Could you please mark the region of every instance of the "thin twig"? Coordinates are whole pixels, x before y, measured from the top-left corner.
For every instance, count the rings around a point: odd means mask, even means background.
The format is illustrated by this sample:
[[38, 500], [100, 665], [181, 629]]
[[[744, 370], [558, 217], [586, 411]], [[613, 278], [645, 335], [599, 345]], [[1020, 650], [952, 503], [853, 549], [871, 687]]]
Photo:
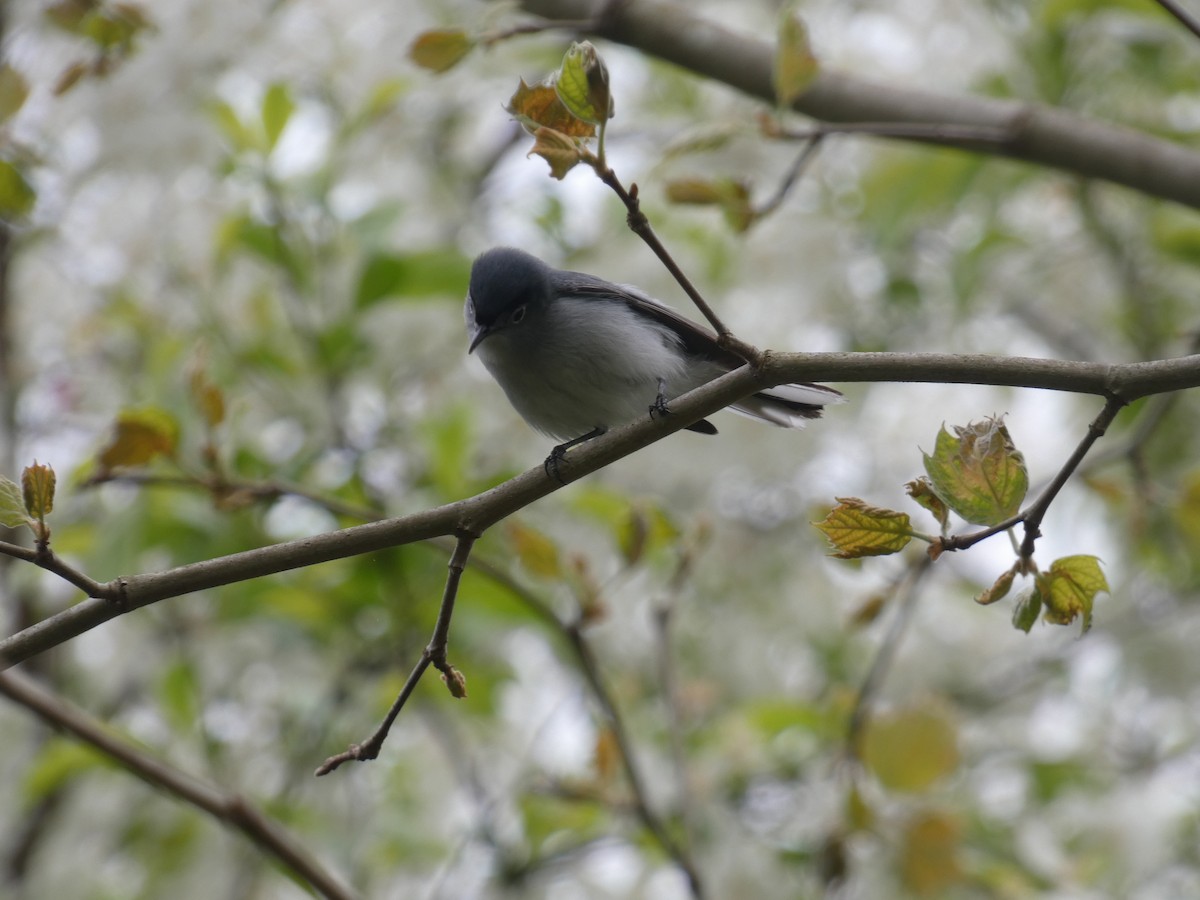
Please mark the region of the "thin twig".
[[752, 216], [756, 220], [763, 218], [771, 214], [783, 203], [807, 168], [810, 162], [814, 159], [823, 139], [823, 135], [814, 135], [805, 144], [791, 166], [775, 192], [769, 199], [753, 209]]
[[289, 482], [277, 480], [255, 480], [217, 475], [197, 475], [186, 473], [174, 474], [124, 470], [97, 473], [84, 481], [81, 487], [88, 488], [111, 483], [121, 483], [148, 487], [189, 488], [202, 490], [211, 494], [217, 503], [243, 499], [250, 502], [269, 502], [289, 496], [307, 500], [335, 515], [367, 521], [375, 521], [382, 518], [382, 513], [374, 509], [349, 503]]
[[904, 589], [901, 603], [893, 616], [887, 631], [858, 692], [854, 707], [849, 718], [846, 735], [846, 746], [849, 757], [856, 760], [860, 758], [860, 743], [866, 724], [869, 719], [874, 698], [892, 662], [915, 611], [919, 596], [918, 585], [931, 566], [932, 559], [923, 553], [904, 574], [897, 589]]
[[652, 837], [683, 871], [692, 894], [698, 900], [704, 896], [703, 882], [689, 853], [670, 833], [649, 804], [649, 795], [633, 757], [632, 743], [625, 729], [624, 721], [615, 702], [606, 685], [590, 646], [582, 632], [581, 623], [577, 622], [565, 625], [564, 633], [574, 651], [583, 672], [606, 718], [619, 751], [626, 777], [633, 795], [635, 812]]
[[1174, 0], [1158, 0], [1158, 3], [1169, 13], [1173, 16], [1185, 27], [1197, 37], [1200, 37], [1200, 20], [1198, 20], [1185, 10]]
[[32, 563], [62, 578], [81, 590], [89, 597], [101, 599], [119, 599], [120, 592], [113, 583], [101, 584], [63, 561], [55, 555], [48, 545], [42, 545], [32, 548], [8, 542], [0, 541], [0, 554]]
[[1037, 538], [1041, 536], [1040, 525], [1053, 501], [1083, 460], [1090, 449], [1104, 434], [1126, 402], [1114, 396], [1109, 398], [1099, 415], [1089, 424], [1087, 433], [1052, 481], [1027, 511], [1024, 517], [1024, 537], [1020, 550], [1021, 559], [1029, 560], [1032, 556]]
[[337, 880], [291, 835], [243, 797], [226, 793], [152, 756], [129, 741], [116, 735], [98, 720], [49, 692], [21, 672], [0, 673], [0, 693], [33, 712], [46, 722], [68, 732], [81, 741], [119, 764], [141, 780], [201, 810], [237, 830], [278, 861], [297, 878], [325, 897], [337, 900], [350, 900], [357, 895]]
[[455, 549], [448, 566], [448, 573], [442, 601], [432, 637], [382, 722], [364, 742], [352, 745], [341, 753], [328, 758], [316, 771], [314, 775], [322, 776], [331, 772], [348, 760], [367, 761], [377, 757], [396, 719], [426, 670], [431, 664], [440, 671], [452, 694], [458, 697], [466, 696], [462, 675], [450, 665], [447, 658], [449, 630], [460, 581], [472, 548], [476, 539], [475, 535], [463, 532], [459, 535]]
[[932, 548], [937, 552], [964, 550], [994, 535], [1024, 524], [1024, 537], [1019, 549], [1021, 559], [1027, 561], [1032, 558], [1035, 542], [1041, 536], [1040, 525], [1054, 499], [1077, 469], [1090, 449], [1105, 432], [1127, 401], [1111, 394], [1102, 410], [1089, 425], [1087, 433], [1053, 479], [1031, 504], [1013, 516], [993, 526], [967, 534], [947, 536], [935, 541]]
[[641, 209], [637, 185], [633, 184], [627, 191], [613, 169], [593, 157], [592, 164], [599, 178], [616, 193], [626, 207], [628, 227], [648, 245], [715, 330], [721, 345], [735, 353], [754, 367], [760, 366], [763, 357], [761, 350], [737, 338], [718, 316], [689, 279], [658, 238], [645, 214]]

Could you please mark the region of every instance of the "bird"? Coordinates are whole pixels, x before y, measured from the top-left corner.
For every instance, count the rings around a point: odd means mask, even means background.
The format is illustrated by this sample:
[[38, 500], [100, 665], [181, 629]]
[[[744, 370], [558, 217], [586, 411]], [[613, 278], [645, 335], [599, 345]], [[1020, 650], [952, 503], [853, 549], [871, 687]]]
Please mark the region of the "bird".
[[[480, 254], [473, 262], [464, 308], [469, 354], [476, 354], [523, 419], [536, 430], [560, 442], [547, 459], [546, 471], [555, 471], [569, 448], [644, 416], [669, 413], [669, 401], [745, 364], [741, 357], [720, 345], [716, 334], [637, 289], [583, 273], [556, 269], [529, 253], [512, 247], [497, 247]], [[820, 417], [824, 405], [843, 401], [840, 391], [821, 385], [798, 382], [759, 391], [731, 405], [732, 411], [783, 427], [802, 427], [807, 420]], [[717, 428], [705, 418], [685, 426], [689, 431], [716, 435]]]

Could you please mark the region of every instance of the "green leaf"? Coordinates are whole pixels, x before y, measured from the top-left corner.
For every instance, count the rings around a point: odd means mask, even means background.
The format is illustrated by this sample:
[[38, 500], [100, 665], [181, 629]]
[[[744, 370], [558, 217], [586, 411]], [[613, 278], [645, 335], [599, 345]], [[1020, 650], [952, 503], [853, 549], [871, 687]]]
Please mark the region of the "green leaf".
[[613, 103], [610, 93], [607, 67], [589, 40], [571, 44], [564, 57], [555, 81], [556, 93], [568, 111], [577, 118], [593, 125], [602, 125], [613, 115]]
[[1022, 455], [1016, 450], [1001, 419], [991, 418], [961, 428], [956, 426], [953, 437], [943, 426], [938, 435], [934, 453], [924, 455], [925, 468], [934, 491], [941, 500], [967, 522], [983, 525], [995, 525], [1017, 514], [1028, 489], [1028, 477]]
[[206, 108], [209, 116], [229, 142], [235, 152], [240, 152], [252, 149], [261, 149], [261, 136], [255, 135], [253, 129], [248, 128], [241, 120], [231, 105], [223, 101], [216, 100], [209, 103]]
[[773, 85], [777, 101], [781, 106], [788, 107], [809, 88], [819, 73], [819, 65], [811, 49], [805, 24], [793, 10], [786, 10], [782, 15], [779, 27], [773, 73]]
[[32, 523], [26, 510], [21, 487], [6, 477], [0, 476], [0, 525], [10, 528], [15, 528]]
[[4, 122], [20, 110], [28, 96], [29, 90], [28, 84], [24, 76], [10, 65], [4, 63], [0, 68], [0, 123]]
[[390, 297], [420, 298], [450, 296], [459, 301], [465, 294], [469, 281], [471, 261], [456, 250], [448, 248], [405, 254], [378, 253], [368, 258], [359, 277], [355, 295], [355, 304], [360, 308], [368, 307]]
[[1040, 592], [1035, 588], [1030, 588], [1019, 595], [1013, 611], [1013, 627], [1023, 631], [1029, 633], [1033, 625], [1037, 620], [1043, 607], [1043, 603]]
[[949, 712], [939, 704], [927, 704], [881, 713], [869, 720], [862, 739], [861, 756], [864, 763], [885, 786], [892, 790], [908, 792], [920, 792], [954, 771], [958, 767], [957, 727]]
[[837, 498], [840, 506], [834, 507], [823, 521], [814, 525], [823, 532], [834, 548], [833, 556], [844, 559], [893, 554], [904, 548], [914, 535], [907, 514], [892, 510], [873, 507], [858, 498]]
[[27, 771], [22, 788], [25, 801], [32, 804], [47, 797], [67, 784], [77, 776], [106, 765], [106, 759], [98, 751], [76, 741], [58, 737], [51, 737], [47, 744], [40, 748]]
[[291, 118], [296, 107], [287, 84], [277, 82], [271, 85], [266, 92], [262, 101], [261, 118], [267, 142], [267, 152], [273, 150]]
[[0, 159], [0, 219], [15, 219], [27, 215], [32, 209], [36, 200], [36, 192], [23, 175], [13, 164], [6, 160]]
[[1036, 579], [1039, 591], [1045, 606], [1045, 620], [1053, 624], [1069, 625], [1076, 617], [1082, 617], [1082, 630], [1086, 633], [1091, 627], [1093, 606], [1096, 595], [1110, 590], [1097, 557], [1089, 555], [1076, 555], [1055, 560], [1047, 571], [1038, 575]]
[[176, 659], [163, 672], [157, 682], [157, 694], [161, 710], [165, 715], [172, 728], [179, 732], [187, 733], [195, 728], [201, 712], [199, 703], [200, 695], [200, 683], [193, 663], [182, 659]]
[[409, 59], [418, 66], [437, 73], [445, 72], [459, 63], [475, 47], [475, 42], [462, 29], [443, 29], [424, 32], [410, 45], [408, 52]]
[[220, 256], [226, 256], [235, 251], [246, 252], [280, 269], [301, 286], [309, 283], [309, 270], [305, 259], [295, 251], [279, 227], [263, 223], [245, 215], [228, 218], [222, 225], [216, 242]]

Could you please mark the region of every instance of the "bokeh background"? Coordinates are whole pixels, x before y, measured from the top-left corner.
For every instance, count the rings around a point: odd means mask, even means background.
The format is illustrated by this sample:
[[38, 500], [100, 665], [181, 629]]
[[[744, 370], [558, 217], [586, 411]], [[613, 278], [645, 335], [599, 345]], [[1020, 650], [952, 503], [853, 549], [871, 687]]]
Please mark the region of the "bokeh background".
[[[710, 896], [1184, 897], [1200, 895], [1199, 477], [1195, 396], [1133, 404], [1049, 512], [1036, 558], [1097, 554], [1112, 590], [1097, 601], [1094, 626], [1012, 628], [1012, 599], [984, 608], [972, 599], [1014, 560], [1004, 536], [923, 568], [921, 550], [856, 564], [832, 559], [813, 525], [843, 495], [907, 511], [930, 533], [937, 525], [904, 495], [940, 428], [1002, 414], [1037, 486], [1055, 474], [1101, 407], [1097, 398], [970, 385], [843, 385], [848, 401], [800, 433], [719, 415], [720, 437], [679, 434], [539, 502], [484, 537], [463, 586], [449, 649], [470, 694], [457, 702], [429, 675], [376, 761], [313, 779], [312, 769], [375, 726], [429, 638], [445, 574], [446, 547], [406, 547], [163, 602], [106, 624], [24, 666], [63, 696], [171, 764], [259, 805], [364, 897], [688, 897], [689, 883], [634, 808], [643, 801], [693, 859]], [[59, 473], [52, 547], [98, 579], [149, 571], [461, 499], [539, 463], [548, 451], [466, 350], [460, 310], [472, 256], [495, 244], [517, 244], [556, 264], [635, 284], [691, 315], [685, 296], [626, 224], [620, 201], [582, 167], [556, 182], [503, 108], [518, 84], [554, 72], [573, 35], [557, 30], [498, 41], [437, 76], [407, 59], [409, 45], [432, 27], [488, 34], [528, 20], [514, 5], [442, 0], [173, 0], [135, 5], [13, 0], [3, 5], [4, 99], [26, 92], [0, 125], [6, 224], [2, 461], [10, 479], [36, 458]], [[617, 107], [606, 149], [676, 258], [739, 336], [771, 349], [969, 352], [1119, 362], [1189, 353], [1196, 333], [1200, 222], [1195, 210], [1035, 166], [864, 136], [832, 136], [776, 212], [741, 232], [717, 209], [668, 202], [676, 179], [742, 180], [756, 201], [772, 195], [801, 147], [760, 134], [761, 101], [602, 40]], [[1194, 146], [1200, 129], [1200, 43], [1148, 0], [805, 2], [796, 5], [821, 66], [892, 85], [1053, 105]], [[241, 837], [6, 703], [0, 711], [0, 878], [19, 898], [301, 897], [307, 892]], [[71, 605], [79, 592], [29, 565], [0, 569], [7, 632]], [[778, 3], [690, 3], [694, 14], [773, 41]], [[121, 416], [167, 442], [141, 465], [103, 470]], [[854, 741], [848, 730], [866, 678], [885, 655], [867, 697]], [[641, 776], [635, 795], [620, 760], [624, 746]]]

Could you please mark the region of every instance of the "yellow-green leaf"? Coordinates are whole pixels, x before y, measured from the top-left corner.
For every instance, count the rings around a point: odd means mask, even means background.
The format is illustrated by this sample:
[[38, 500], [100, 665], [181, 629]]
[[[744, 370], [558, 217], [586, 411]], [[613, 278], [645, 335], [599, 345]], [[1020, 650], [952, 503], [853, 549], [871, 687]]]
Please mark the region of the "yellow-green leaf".
[[746, 182], [729, 178], [706, 179], [696, 178], [683, 178], [669, 181], [666, 187], [666, 196], [672, 203], [720, 206], [730, 226], [737, 232], [744, 232], [755, 220], [757, 215], [751, 204], [750, 188]]
[[0, 159], [0, 219], [15, 219], [26, 215], [32, 210], [37, 194], [24, 176], [13, 164], [6, 160]]
[[790, 106], [794, 100], [806, 91], [818, 75], [819, 65], [810, 47], [806, 25], [793, 10], [786, 10], [780, 20], [773, 74], [773, 83], [777, 101], [781, 106]]
[[35, 462], [22, 471], [22, 490], [24, 506], [29, 515], [40, 520], [51, 513], [53, 508], [56, 484], [56, 476], [52, 467]]
[[110, 469], [115, 467], [144, 465], [159, 456], [172, 456], [177, 446], [178, 427], [173, 416], [164, 410], [152, 407], [124, 411], [118, 416], [112, 438], [98, 456], [98, 462], [103, 469]]
[[954, 771], [959, 761], [956, 724], [948, 711], [939, 704], [927, 704], [881, 713], [869, 721], [862, 739], [861, 756], [864, 763], [885, 787], [895, 791], [920, 792]]
[[296, 109], [288, 85], [281, 83], [274, 83], [269, 87], [264, 96], [261, 109], [261, 119], [266, 138], [268, 152], [274, 148]]
[[1043, 603], [1040, 591], [1035, 587], [1023, 591], [1018, 597], [1013, 612], [1013, 627], [1028, 633], [1037, 620], [1043, 608]]
[[562, 102], [553, 86], [543, 83], [530, 86], [522, 79], [517, 90], [511, 97], [506, 110], [532, 134], [544, 127], [571, 137], [587, 138], [596, 135], [595, 126], [573, 115]]
[[602, 125], [613, 115], [613, 103], [610, 92], [608, 71], [602, 59], [589, 41], [582, 41], [571, 45], [564, 57], [555, 81], [555, 89], [559, 98], [570, 113], [580, 119], [593, 125]]
[[1041, 573], [1035, 578], [1045, 607], [1045, 621], [1055, 624], [1069, 625], [1077, 617], [1082, 617], [1082, 629], [1085, 633], [1091, 627], [1093, 606], [1096, 595], [1101, 592], [1109, 592], [1109, 587], [1097, 557], [1089, 555], [1076, 555], [1055, 560], [1047, 572]]
[[0, 122], [3, 122], [15, 114], [23, 105], [29, 93], [28, 84], [24, 76], [10, 65], [4, 63], [0, 68]]
[[907, 514], [892, 510], [873, 507], [858, 498], [837, 498], [839, 503], [822, 522], [813, 524], [823, 532], [834, 548], [833, 556], [845, 559], [892, 554], [904, 548], [914, 535]]
[[25, 507], [23, 493], [20, 487], [10, 479], [0, 476], [0, 525], [10, 528], [15, 528], [31, 523]]
[[941, 896], [964, 878], [959, 856], [959, 850], [962, 840], [962, 823], [955, 815], [937, 811], [924, 811], [918, 813], [904, 828], [899, 858], [901, 877], [905, 885], [914, 895], [930, 897]]
[[1028, 478], [1022, 454], [1017, 451], [1001, 419], [990, 418], [961, 427], [956, 427], [953, 436], [943, 427], [938, 434], [934, 454], [924, 454], [925, 468], [934, 491], [950, 509], [971, 524], [996, 525], [1017, 513], [1028, 489]]
[[475, 47], [475, 42], [462, 29], [441, 29], [424, 32], [410, 45], [408, 52], [409, 59], [417, 65], [428, 70], [438, 73], [446, 71], [458, 64]]
[[551, 578], [560, 577], [563, 572], [557, 545], [544, 533], [515, 521], [509, 521], [506, 526], [507, 537], [518, 559], [524, 568], [533, 575]]

